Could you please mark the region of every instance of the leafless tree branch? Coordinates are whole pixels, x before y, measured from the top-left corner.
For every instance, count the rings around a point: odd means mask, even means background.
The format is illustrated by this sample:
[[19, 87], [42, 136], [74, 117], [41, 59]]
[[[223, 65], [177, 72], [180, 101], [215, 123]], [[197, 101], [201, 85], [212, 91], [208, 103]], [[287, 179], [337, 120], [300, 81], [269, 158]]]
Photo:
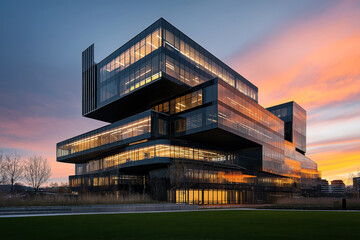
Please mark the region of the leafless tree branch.
[[3, 185], [7, 183], [7, 177], [3, 168], [4, 164], [4, 156], [2, 152], [0, 152], [0, 185]]
[[9, 182], [10, 180], [11, 188], [11, 192], [13, 192], [13, 188], [15, 183], [20, 180], [22, 179], [23, 169], [23, 164], [21, 161], [20, 155], [16, 154], [18, 153], [13, 153], [13, 154], [2, 157], [2, 162], [1, 167], [5, 177]]
[[40, 186], [46, 182], [50, 177], [52, 174], [51, 167], [48, 162], [46, 158], [39, 156], [34, 156], [29, 158], [24, 167], [24, 177], [26, 182], [36, 191], [40, 188]]

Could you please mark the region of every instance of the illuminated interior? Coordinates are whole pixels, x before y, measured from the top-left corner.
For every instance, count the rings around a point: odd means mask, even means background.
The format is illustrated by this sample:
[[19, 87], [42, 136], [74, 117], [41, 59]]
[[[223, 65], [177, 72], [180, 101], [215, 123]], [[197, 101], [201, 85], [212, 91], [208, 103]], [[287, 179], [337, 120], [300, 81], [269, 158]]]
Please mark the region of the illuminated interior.
[[120, 165], [126, 163], [143, 160], [150, 159], [158, 157], [170, 158], [187, 159], [200, 161], [219, 162], [224, 162], [228, 159], [231, 159], [231, 154], [227, 154], [222, 152], [207, 150], [196, 148], [186, 147], [173, 145], [163, 144], [154, 145], [138, 148], [131, 149], [126, 151], [100, 159], [93, 160], [83, 164], [76, 164], [76, 174], [81, 174], [88, 173], [109, 168]]
[[118, 126], [100, 133], [91, 134], [75, 141], [58, 146], [57, 151], [57, 157], [61, 157], [65, 156], [86, 150], [94, 148], [111, 143], [124, 140], [133, 137], [142, 135], [151, 132], [151, 117], [150, 116], [119, 126]]

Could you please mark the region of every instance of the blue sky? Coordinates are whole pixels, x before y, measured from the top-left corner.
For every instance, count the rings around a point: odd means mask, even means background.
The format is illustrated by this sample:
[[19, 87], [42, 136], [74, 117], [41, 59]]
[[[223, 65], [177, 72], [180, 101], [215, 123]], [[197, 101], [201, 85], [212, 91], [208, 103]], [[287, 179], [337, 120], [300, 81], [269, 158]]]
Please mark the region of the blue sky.
[[[7, 152], [19, 151], [25, 158], [34, 154], [43, 155], [52, 161], [54, 172], [53, 181], [66, 181], [68, 175], [74, 173], [73, 166], [55, 163], [55, 146], [57, 142], [105, 124], [81, 117], [81, 52], [91, 44], [95, 42], [95, 61], [101, 60], [159, 18], [163, 17], [259, 87], [260, 101], [265, 107], [284, 99], [285, 91], [280, 92], [269, 87], [270, 78], [266, 76], [280, 76], [290, 70], [284, 67], [295, 56], [308, 52], [311, 44], [297, 45], [297, 39], [312, 42], [320, 41], [316, 35], [329, 27], [321, 21], [328, 21], [330, 26], [347, 19], [347, 26], [359, 27], [352, 22], [359, 20], [351, 12], [359, 7], [359, 2], [345, 1], [345, 6], [339, 1], [102, 1], [10, 1], [4, 0], [0, 12], [0, 73], [0, 149]], [[331, 112], [331, 100], [327, 103], [308, 102], [300, 96], [295, 96], [296, 100], [305, 106], [308, 110], [310, 137], [309, 142], [317, 143], [327, 138], [359, 140], [354, 134], [354, 130], [343, 130], [345, 134], [338, 133], [327, 134], [316, 124], [356, 112], [358, 108], [354, 104], [353, 91], [352, 98], [340, 99], [341, 114], [326, 114]], [[304, 76], [310, 79], [315, 77], [313, 70], [320, 64], [319, 60], [296, 76], [288, 75], [294, 85], [300, 84]], [[357, 84], [358, 77], [348, 80], [350, 84]], [[299, 47], [296, 52], [292, 46], [286, 44], [287, 41]], [[270, 70], [271, 61], [280, 63]], [[360, 132], [354, 119], [355, 134]], [[285, 43], [281, 45], [274, 42], [277, 38]], [[344, 176], [339, 173], [332, 173], [332, 177]], [[342, 76], [349, 75], [344, 68]], [[289, 53], [288, 58], [284, 60], [284, 53]], [[329, 32], [339, 31], [335, 27]], [[350, 36], [342, 33], [344, 39]], [[339, 9], [338, 13], [334, 13], [334, 9]], [[335, 128], [341, 129], [339, 123]], [[298, 27], [299, 35], [295, 34]], [[349, 29], [350, 33], [357, 31]], [[320, 49], [320, 44], [314, 47]]]

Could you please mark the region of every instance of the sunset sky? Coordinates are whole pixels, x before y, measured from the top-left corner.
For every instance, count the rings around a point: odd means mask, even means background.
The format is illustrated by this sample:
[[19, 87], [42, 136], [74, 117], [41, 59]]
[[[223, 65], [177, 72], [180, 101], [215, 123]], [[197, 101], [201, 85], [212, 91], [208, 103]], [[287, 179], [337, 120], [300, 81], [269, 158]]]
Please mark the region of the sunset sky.
[[69, 175], [74, 174], [74, 165], [56, 163], [56, 143], [66, 139], [104, 125], [105, 123], [81, 117], [81, 52], [91, 44], [95, 42], [95, 61], [101, 60], [159, 18], [163, 17], [253, 83], [259, 88], [259, 103], [265, 107], [294, 100], [307, 110], [307, 126], [308, 156], [317, 162], [323, 178], [330, 180], [342, 179], [349, 183], [349, 173], [360, 172], [360, 1], [193, 1], [125, 1], [2, 1], [0, 15], [0, 151], [7, 153], [17, 152], [25, 159], [35, 154], [45, 156], [52, 163], [53, 175], [50, 182], [66, 182]]

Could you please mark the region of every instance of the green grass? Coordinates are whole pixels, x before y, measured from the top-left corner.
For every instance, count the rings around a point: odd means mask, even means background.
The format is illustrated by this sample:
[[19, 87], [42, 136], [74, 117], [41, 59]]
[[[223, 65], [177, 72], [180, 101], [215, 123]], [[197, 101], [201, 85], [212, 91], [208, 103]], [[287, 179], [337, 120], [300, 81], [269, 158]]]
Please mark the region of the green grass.
[[224, 211], [183, 212], [165, 213], [114, 214], [102, 215], [55, 216], [43, 217], [9, 218], [0, 218], [0, 239], [88, 239], [209, 239], [300, 239], [304, 240], [311, 239], [360, 239], [360, 212], [313, 212], [291, 211], [243, 211], [230, 210]]

